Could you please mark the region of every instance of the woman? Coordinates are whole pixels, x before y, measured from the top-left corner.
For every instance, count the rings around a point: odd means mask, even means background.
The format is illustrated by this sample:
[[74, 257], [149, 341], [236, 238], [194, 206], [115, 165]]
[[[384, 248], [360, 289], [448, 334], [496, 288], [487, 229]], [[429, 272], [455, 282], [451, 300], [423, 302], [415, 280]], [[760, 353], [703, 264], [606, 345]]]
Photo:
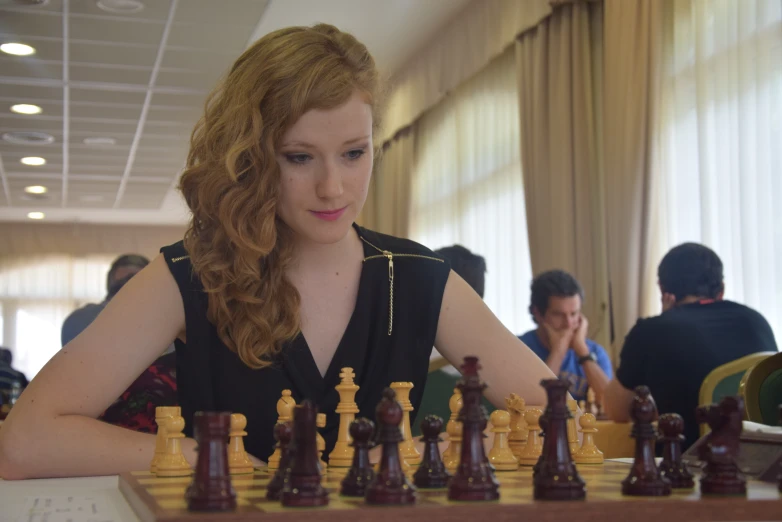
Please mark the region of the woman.
[[[97, 475], [147, 468], [154, 451], [154, 437], [98, 422], [95, 418], [177, 337], [177, 360], [179, 401], [188, 426], [196, 410], [221, 410], [244, 413], [248, 419], [246, 449], [263, 460], [271, 453], [277, 401], [283, 388], [291, 389], [297, 402], [309, 397], [329, 416], [324, 434], [330, 451], [336, 437], [339, 372], [342, 367], [353, 367], [360, 390], [356, 398], [362, 415], [372, 417], [383, 388], [393, 381], [412, 381], [415, 386], [411, 398], [416, 407], [423, 391], [432, 344], [457, 367], [467, 354], [480, 356], [491, 402], [499, 406], [511, 391], [526, 397], [529, 403], [545, 403], [539, 380], [554, 377], [545, 365], [497, 320], [474, 291], [431, 251], [413, 242], [371, 232], [353, 224], [366, 199], [373, 163], [373, 134], [379, 123], [380, 86], [374, 62], [364, 45], [330, 25], [284, 29], [265, 36], [245, 52], [207, 102], [205, 113], [193, 132], [188, 162], [180, 186], [193, 215], [184, 241], [161, 249], [162, 254], [128, 283], [89, 328], [54, 357], [32, 382], [0, 433], [0, 474], [6, 478]], [[182, 446], [187, 460], [195, 462], [195, 441], [187, 438]]]

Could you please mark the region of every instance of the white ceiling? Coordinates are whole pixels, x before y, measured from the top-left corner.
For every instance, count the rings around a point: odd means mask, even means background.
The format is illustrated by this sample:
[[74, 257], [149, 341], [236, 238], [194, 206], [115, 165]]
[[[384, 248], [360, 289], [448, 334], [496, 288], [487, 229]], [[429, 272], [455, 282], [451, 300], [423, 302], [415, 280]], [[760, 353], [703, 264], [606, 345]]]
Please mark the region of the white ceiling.
[[[187, 210], [174, 188], [185, 158], [190, 130], [200, 114], [205, 96], [246, 45], [270, 31], [286, 26], [328, 22], [350, 32], [366, 43], [384, 74], [391, 74], [471, 0], [144, 0], [145, 9], [133, 14], [111, 14], [96, 7], [96, 0], [50, 0], [40, 7], [30, 7], [31, 0], [0, 0], [0, 43], [21, 42], [37, 48], [33, 56], [21, 57], [0, 53], [0, 132], [39, 131], [55, 137], [49, 145], [19, 145], [0, 140], [0, 221], [25, 221], [28, 211], [44, 211], [47, 221], [164, 224], [178, 224], [187, 221]], [[9, 110], [14, 103], [31, 103], [43, 107], [40, 115], [18, 115]], [[25, 195], [24, 186], [44, 185], [49, 189], [44, 198]], [[40, 156], [48, 160], [45, 166], [26, 166], [19, 161], [26, 156]], [[115, 145], [87, 145], [85, 138], [115, 138]]]

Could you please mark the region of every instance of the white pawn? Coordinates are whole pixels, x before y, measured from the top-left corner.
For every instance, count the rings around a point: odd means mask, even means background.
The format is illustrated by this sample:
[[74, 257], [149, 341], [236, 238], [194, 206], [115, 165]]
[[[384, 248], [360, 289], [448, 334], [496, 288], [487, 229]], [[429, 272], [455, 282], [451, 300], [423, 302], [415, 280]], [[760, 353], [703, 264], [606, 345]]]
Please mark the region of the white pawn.
[[493, 445], [489, 453], [489, 462], [499, 471], [514, 471], [518, 469], [519, 463], [508, 444], [508, 435], [512, 429], [509, 428], [511, 415], [506, 411], [502, 410], [496, 410], [491, 414], [490, 419], [492, 426], [491, 430], [495, 435]]
[[541, 430], [539, 423], [540, 416], [542, 415], [542, 411], [538, 408], [528, 408], [525, 414], [525, 419], [528, 425], [528, 433], [527, 442], [521, 453], [521, 455], [518, 459], [520, 464], [526, 466], [534, 466], [542, 453], [542, 442], [540, 434]]
[[[296, 403], [292, 396], [291, 390], [285, 389], [277, 403], [277, 408], [278, 416], [277, 423], [290, 422], [293, 418], [293, 409], [296, 405]], [[281, 456], [279, 448], [275, 448], [275, 449], [271, 456], [269, 457], [267, 467], [270, 470], [276, 470], [279, 466]]]
[[167, 418], [165, 422], [167, 434], [166, 447], [166, 451], [157, 464], [157, 476], [162, 477], [177, 477], [188, 476], [192, 473], [192, 469], [184, 457], [181, 447], [181, 440], [186, 436], [182, 433], [185, 423], [183, 417], [179, 416], [172, 416]]
[[578, 434], [577, 433], [576, 417], [578, 405], [577, 401], [572, 399], [567, 399], [567, 406], [570, 412], [571, 416], [567, 421], [567, 434], [569, 447], [571, 456], [577, 452], [579, 448]]
[[463, 404], [463, 398], [460, 390], [455, 387], [454, 392], [449, 401], [449, 406], [451, 415], [446, 427], [446, 431], [449, 437], [449, 444], [442, 456], [442, 460], [447, 470], [453, 473], [457, 468], [461, 457], [462, 423], [457, 420]]
[[[326, 447], [325, 440], [319, 431], [316, 431], [316, 444], [318, 452], [319, 463], [321, 467], [321, 473], [326, 474], [327, 469], [328, 465], [323, 459], [322, 457]], [[324, 428], [326, 424], [326, 414], [322, 413], [318, 413], [316, 417], [316, 424], [317, 428]]]
[[228, 459], [229, 471], [230, 475], [254, 473], [254, 465], [247, 454], [244, 447], [243, 438], [247, 433], [245, 429], [247, 422], [246, 417], [241, 414], [231, 414], [228, 453]]
[[594, 442], [594, 434], [598, 431], [595, 427], [596, 423], [596, 419], [594, 415], [586, 412], [579, 420], [583, 437], [582, 445], [574, 455], [574, 461], [578, 464], [602, 464], [604, 461], [603, 453], [597, 448]]

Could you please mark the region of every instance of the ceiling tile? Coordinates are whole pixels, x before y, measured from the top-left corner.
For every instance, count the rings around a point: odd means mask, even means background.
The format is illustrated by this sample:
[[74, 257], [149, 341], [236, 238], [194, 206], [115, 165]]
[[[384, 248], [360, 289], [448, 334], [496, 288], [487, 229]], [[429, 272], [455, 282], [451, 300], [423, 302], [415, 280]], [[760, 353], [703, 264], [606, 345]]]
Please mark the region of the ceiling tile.
[[72, 64], [70, 67], [70, 81], [98, 82], [135, 85], [142, 86], [148, 85], [152, 70], [147, 68], [141, 69], [129, 69], [106, 66], [81, 66]]
[[206, 24], [210, 23], [230, 25], [252, 29], [256, 26], [268, 4], [268, 0], [230, 0], [230, 9], [226, 9], [226, 0], [189, 0], [179, 3], [174, 20], [179, 23], [186, 22]]
[[80, 165], [71, 165], [69, 171], [69, 175], [80, 176], [99, 176], [104, 177], [106, 176], [113, 177], [120, 179], [124, 172], [124, 166], [107, 166], [85, 165], [78, 164]]
[[140, 44], [157, 45], [162, 35], [164, 26], [162, 22], [153, 23], [109, 18], [98, 20], [88, 18], [72, 17], [70, 23], [70, 37], [79, 40], [87, 40], [95, 42], [102, 42]]
[[123, 134], [113, 133], [109, 135], [103, 134], [98, 134], [87, 132], [76, 132], [72, 130], [70, 134], [71, 149], [89, 150], [102, 149], [107, 147], [101, 146], [88, 145], [84, 143], [84, 139], [95, 137], [109, 137], [116, 140], [116, 144], [109, 148], [123, 148], [128, 150], [133, 140], [133, 134], [131, 133]]
[[102, 44], [71, 42], [69, 46], [70, 60], [80, 64], [105, 64], [135, 66], [153, 67], [157, 55], [158, 45], [140, 46], [107, 46]]
[[62, 80], [62, 71], [63, 67], [61, 62], [57, 63], [51, 63], [33, 58], [21, 59], [17, 57], [10, 57], [4, 54], [0, 56], [0, 69], [4, 76], [28, 78], [39, 78], [57, 80]]
[[[51, 0], [42, 6], [22, 7], [13, 6], [13, 10], [28, 12], [32, 12], [33, 13], [43, 11], [47, 12], [62, 13], [62, 0]], [[4, 10], [0, 8], [0, 11]], [[0, 17], [2, 15], [0, 12]]]
[[63, 91], [61, 87], [28, 86], [8, 84], [0, 84], [0, 97], [18, 99], [25, 97], [29, 99], [42, 100], [54, 100], [62, 103], [63, 95]]
[[[28, 34], [20, 34], [15, 37], [7, 36], [2, 34], [2, 29], [0, 29], [0, 42], [13, 41], [29, 45], [35, 48], [36, 52], [33, 56], [39, 60], [62, 60], [63, 56], [63, 46], [61, 38], [32, 37]], [[13, 57], [22, 61], [31, 57]], [[0, 10], [0, 20], [4, 14]], [[11, 26], [3, 26], [6, 27], [13, 27]]]
[[185, 47], [195, 49], [235, 49], [238, 57], [252, 33], [253, 27], [238, 28], [230, 26], [218, 26], [206, 24], [176, 24], [172, 26], [167, 43], [168, 47]]
[[38, 115], [18, 115], [10, 110], [12, 106], [20, 103], [35, 104], [43, 109], [39, 116], [50, 117], [62, 117], [62, 101], [60, 98], [59, 102], [43, 102], [34, 98], [22, 97], [5, 97], [0, 94], [0, 113], [10, 116], [21, 118], [25, 120], [38, 118]]
[[2, 33], [19, 36], [33, 36], [54, 37], [61, 38], [63, 24], [62, 17], [59, 13], [55, 13], [44, 11], [26, 10], [22, 11], [5, 10], [0, 12], [0, 17], [3, 23], [0, 32], [0, 39], [6, 40]]
[[121, 18], [127, 20], [142, 19], [163, 20], [167, 17], [170, 6], [171, 0], [148, 0], [144, 2], [144, 8], [140, 11], [136, 13], [124, 14], [109, 13], [97, 7], [95, 0], [71, 0], [70, 5], [70, 12], [77, 15], [83, 14], [90, 15], [98, 15], [102, 17], [106, 17]]
[[190, 88], [194, 88], [210, 90], [214, 87], [220, 78], [221, 71], [209, 72], [180, 70], [182, 71], [159, 71], [155, 86]]
[[70, 98], [71, 102], [93, 102], [106, 103], [133, 104], [140, 105], [144, 103], [145, 97], [145, 92], [131, 92], [118, 90], [100, 89], [88, 89], [70, 88]]
[[187, 126], [192, 127], [198, 120], [202, 113], [201, 108], [183, 108], [169, 107], [151, 106], [148, 112], [147, 117], [149, 121], [154, 121], [177, 122]]
[[82, 105], [72, 105], [70, 115], [73, 118], [100, 118], [111, 119], [136, 120], [140, 117], [142, 109], [142, 105], [134, 106], [129, 106], [113, 107], [109, 105], [102, 106]]
[[209, 90], [205, 88], [203, 94], [191, 94], [187, 93], [181, 94], [177, 94], [154, 92], [151, 102], [152, 106], [160, 106], [169, 107], [173, 106], [178, 107], [197, 107], [200, 111], [203, 107]]
[[49, 121], [38, 118], [17, 118], [14, 116], [0, 113], [0, 132], [17, 131], [27, 130], [30, 131], [58, 132], [62, 133], [62, 123], [55, 121]]
[[161, 63], [161, 67], [181, 69], [189, 69], [197, 71], [216, 71], [218, 74], [229, 69], [242, 52], [239, 50], [229, 52], [222, 48], [201, 50], [181, 49], [176, 49], [166, 48], [164, 52], [163, 59]]
[[111, 135], [116, 132], [123, 133], [131, 133], [135, 132], [137, 126], [135, 122], [121, 123], [106, 122], [92, 121], [88, 122], [76, 121], [72, 121], [70, 126], [71, 130], [82, 132], [89, 132], [96, 136]]

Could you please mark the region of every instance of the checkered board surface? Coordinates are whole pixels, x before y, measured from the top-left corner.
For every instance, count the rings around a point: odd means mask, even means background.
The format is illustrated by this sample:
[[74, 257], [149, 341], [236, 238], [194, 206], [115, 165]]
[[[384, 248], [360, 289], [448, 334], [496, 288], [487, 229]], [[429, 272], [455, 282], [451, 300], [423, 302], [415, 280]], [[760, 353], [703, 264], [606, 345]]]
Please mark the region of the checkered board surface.
[[[234, 475], [232, 482], [237, 494], [237, 508], [236, 512], [207, 514], [188, 512], [184, 493], [192, 478], [159, 478], [148, 472], [133, 472], [120, 475], [120, 489], [140, 519], [145, 522], [170, 522], [192, 520], [227, 520], [292, 521], [316, 519], [320, 521], [369, 520], [376, 522], [383, 520], [397, 520], [434, 522], [440, 520], [473, 520], [463, 517], [470, 513], [491, 517], [493, 522], [504, 520], [521, 520], [520, 515], [527, 510], [532, 517], [551, 520], [604, 520], [608, 517], [626, 518], [631, 514], [634, 521], [649, 519], [659, 522], [661, 506], [678, 518], [682, 515], [691, 520], [728, 520], [731, 508], [742, 515], [735, 520], [753, 520], [753, 508], [760, 514], [776, 513], [774, 519], [782, 517], [782, 497], [774, 484], [749, 481], [747, 498], [715, 499], [702, 499], [697, 484], [694, 490], [675, 490], [671, 497], [660, 499], [645, 497], [629, 497], [621, 495], [621, 482], [628, 474], [630, 467], [627, 463], [608, 461], [601, 465], [582, 465], [577, 468], [587, 485], [587, 497], [585, 501], [558, 502], [533, 500], [532, 468], [523, 468], [514, 472], [496, 472], [500, 486], [500, 500], [491, 502], [455, 502], [447, 500], [447, 490], [419, 490], [416, 505], [411, 507], [387, 507], [367, 506], [362, 499], [339, 496], [339, 486], [345, 470], [329, 470], [322, 482], [331, 494], [328, 507], [306, 509], [282, 507], [280, 503], [266, 500], [265, 495], [270, 476], [265, 470], [256, 470], [254, 474]], [[711, 504], [723, 502], [714, 509], [697, 509], [698, 504]], [[717, 513], [722, 516], [716, 518], [708, 513]], [[703, 510], [704, 518], [698, 515]]]

